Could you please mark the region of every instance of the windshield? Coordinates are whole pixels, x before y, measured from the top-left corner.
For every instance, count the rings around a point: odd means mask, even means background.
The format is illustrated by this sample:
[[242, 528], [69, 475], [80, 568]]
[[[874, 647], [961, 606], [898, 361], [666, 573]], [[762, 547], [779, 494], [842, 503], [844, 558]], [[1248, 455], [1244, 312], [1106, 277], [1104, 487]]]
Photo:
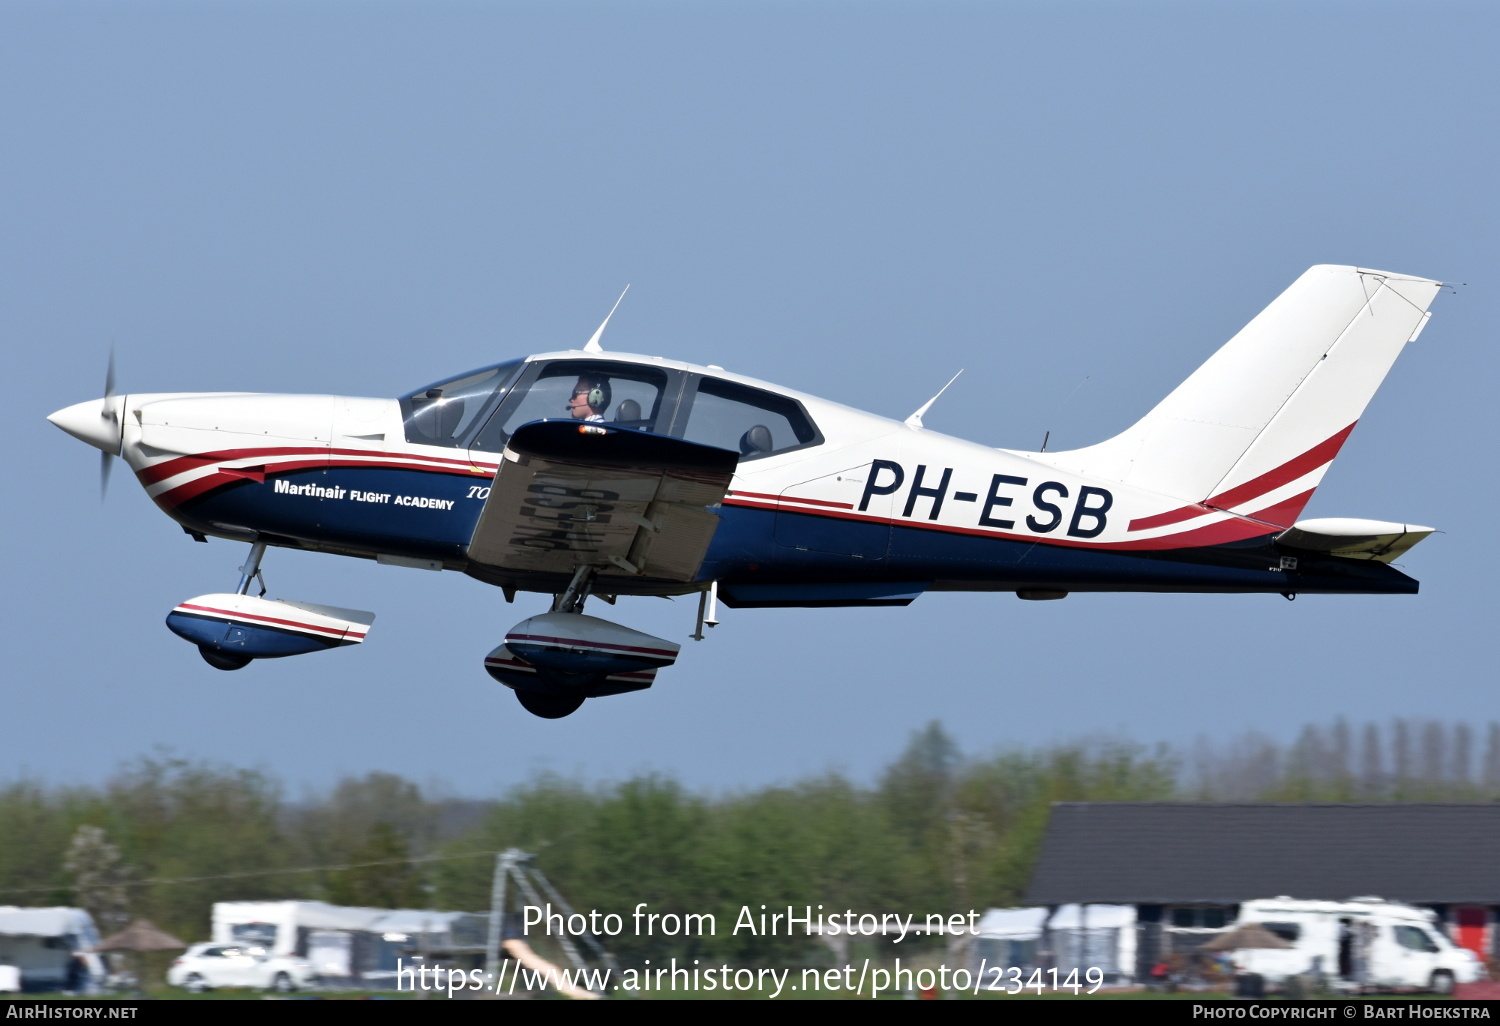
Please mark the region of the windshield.
[[416, 444], [457, 447], [475, 425], [482, 422], [482, 416], [496, 405], [525, 362], [517, 360], [478, 370], [410, 392], [400, 399], [407, 441]]
[[663, 410], [663, 397], [667, 390], [668, 375], [660, 369], [647, 366], [589, 360], [560, 360], [548, 364], [530, 385], [511, 394], [471, 443], [471, 448], [493, 453], [501, 452], [510, 436], [519, 426], [543, 419], [568, 419], [610, 423], [624, 427], [653, 432], [665, 429], [669, 416]]

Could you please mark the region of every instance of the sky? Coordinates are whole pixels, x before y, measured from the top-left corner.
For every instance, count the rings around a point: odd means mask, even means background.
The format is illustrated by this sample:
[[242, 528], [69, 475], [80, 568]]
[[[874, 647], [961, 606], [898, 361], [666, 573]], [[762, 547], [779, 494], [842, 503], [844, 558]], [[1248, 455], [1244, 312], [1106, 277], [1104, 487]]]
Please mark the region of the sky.
[[[1496, 328], [1499, 7], [1478, 3], [733, 3], [12, 3], [0, 8], [0, 357], [10, 388], [0, 414], [14, 462], [4, 496], [0, 780], [98, 783], [124, 761], [153, 752], [267, 770], [297, 788], [381, 769], [477, 798], [549, 772], [598, 782], [654, 771], [707, 791], [753, 788], [832, 771], [871, 782], [917, 727], [938, 719], [971, 755], [1087, 737], [1184, 744], [1256, 731], [1286, 741], [1305, 723], [1418, 717], [1482, 723], [1500, 717], [1493, 684]], [[695, 600], [623, 599], [611, 616], [686, 647], [651, 691], [593, 702], [565, 721], [535, 720], [483, 672], [482, 658], [514, 623], [546, 607], [463, 577], [276, 550], [263, 566], [274, 596], [377, 611], [366, 645], [220, 673], [162, 624], [177, 601], [234, 587], [245, 545], [191, 542], [119, 466], [101, 503], [96, 453], [45, 422], [50, 411], [100, 394], [112, 346], [121, 391], [233, 390], [390, 396], [485, 363], [583, 344], [628, 283], [604, 347], [711, 364], [900, 419], [965, 370], [924, 419], [929, 429], [1004, 447], [1065, 449], [1108, 438], [1141, 416], [1306, 268], [1340, 262], [1450, 281], [1423, 336], [1404, 353], [1304, 514], [1426, 523], [1441, 530], [1401, 560], [1423, 586], [1417, 597], [1082, 595], [1040, 604], [1001, 595], [928, 594], [906, 609], [729, 611], [705, 642], [691, 642]]]

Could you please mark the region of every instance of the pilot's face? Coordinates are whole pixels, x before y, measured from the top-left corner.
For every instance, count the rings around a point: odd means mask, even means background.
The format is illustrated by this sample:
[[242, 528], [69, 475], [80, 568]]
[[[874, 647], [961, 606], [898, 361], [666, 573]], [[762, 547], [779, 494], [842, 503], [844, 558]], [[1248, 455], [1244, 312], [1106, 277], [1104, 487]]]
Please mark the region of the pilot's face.
[[571, 415], [575, 419], [583, 420], [594, 415], [594, 410], [588, 403], [588, 397], [591, 389], [588, 384], [581, 382], [574, 388], [574, 394], [567, 404]]

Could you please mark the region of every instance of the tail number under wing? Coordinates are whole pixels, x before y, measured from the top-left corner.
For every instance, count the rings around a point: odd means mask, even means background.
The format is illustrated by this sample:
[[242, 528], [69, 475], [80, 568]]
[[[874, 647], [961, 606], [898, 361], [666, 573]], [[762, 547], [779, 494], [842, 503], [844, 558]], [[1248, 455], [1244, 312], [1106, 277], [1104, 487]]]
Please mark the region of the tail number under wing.
[[507, 444], [497, 475], [467, 550], [470, 560], [512, 570], [568, 574], [580, 566], [597, 565], [603, 574], [634, 575], [685, 582], [695, 577], [719, 521], [707, 508], [723, 500], [738, 461], [736, 453], [675, 438], [601, 424], [570, 421], [541, 421], [519, 428]]

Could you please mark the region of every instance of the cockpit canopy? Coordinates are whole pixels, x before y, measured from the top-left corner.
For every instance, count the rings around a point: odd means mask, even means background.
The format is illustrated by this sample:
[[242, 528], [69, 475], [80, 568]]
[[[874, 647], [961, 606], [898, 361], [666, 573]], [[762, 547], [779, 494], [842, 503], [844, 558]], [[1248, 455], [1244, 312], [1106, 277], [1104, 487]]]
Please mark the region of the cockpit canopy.
[[561, 359], [545, 361], [513, 361], [478, 370], [411, 392], [400, 399], [407, 441], [414, 444], [472, 449], [498, 455], [513, 432], [523, 424], [546, 419], [601, 421], [739, 452], [742, 462], [819, 444], [823, 438], [799, 402], [777, 393], [706, 375], [644, 364], [595, 359]]

